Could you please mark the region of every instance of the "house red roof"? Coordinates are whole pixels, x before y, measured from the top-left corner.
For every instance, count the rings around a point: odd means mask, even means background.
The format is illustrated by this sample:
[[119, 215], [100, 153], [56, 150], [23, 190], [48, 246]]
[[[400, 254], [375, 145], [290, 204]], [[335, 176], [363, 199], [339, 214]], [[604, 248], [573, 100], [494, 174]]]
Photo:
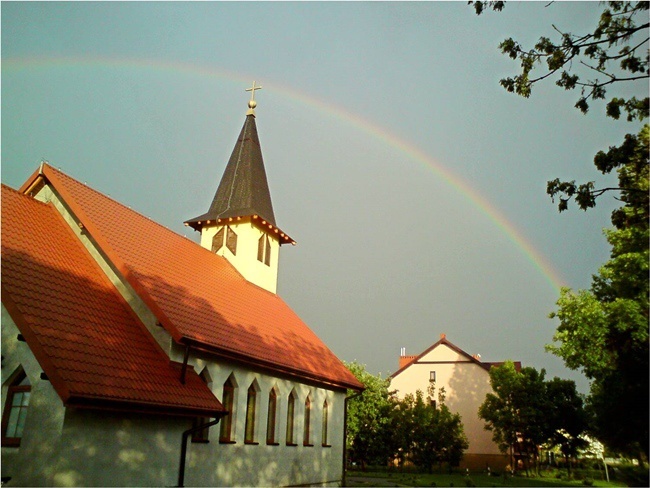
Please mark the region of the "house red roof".
[[207, 350], [225, 358], [336, 387], [358, 389], [364, 388], [342, 363], [280, 297], [245, 280], [226, 259], [211, 252], [57, 170], [45, 164], [22, 186], [21, 191], [26, 191], [44, 177], [61, 196], [80, 223], [145, 302], [174, 340]]
[[66, 405], [91, 406], [144, 412], [216, 417], [225, 410], [194, 370], [187, 370], [185, 385], [180, 382], [180, 365], [172, 363], [76, 236], [52, 204], [43, 204], [2, 184], [2, 301], [58, 394]]

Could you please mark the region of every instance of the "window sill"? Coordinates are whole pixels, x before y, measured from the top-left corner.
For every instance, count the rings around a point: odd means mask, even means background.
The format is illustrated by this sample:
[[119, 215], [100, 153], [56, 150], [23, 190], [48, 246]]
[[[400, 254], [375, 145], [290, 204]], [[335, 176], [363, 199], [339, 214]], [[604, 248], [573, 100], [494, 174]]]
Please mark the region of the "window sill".
[[314, 447], [314, 444], [308, 443], [303, 443], [303, 446], [306, 447]]
[[259, 445], [259, 442], [253, 441], [245, 440], [244, 444], [247, 445]]
[[279, 446], [280, 444], [276, 442], [268, 442], [268, 440], [266, 444], [272, 446]]
[[286, 443], [286, 446], [291, 447], [297, 447], [297, 444], [295, 443]]
[[220, 439], [219, 442], [221, 444], [235, 444], [236, 442], [237, 441], [225, 439]]
[[2, 447], [20, 447], [21, 442], [21, 438], [3, 438], [1, 444]]
[[332, 446], [333, 445], [326, 444], [322, 444], [322, 447], [325, 448], [331, 448]]

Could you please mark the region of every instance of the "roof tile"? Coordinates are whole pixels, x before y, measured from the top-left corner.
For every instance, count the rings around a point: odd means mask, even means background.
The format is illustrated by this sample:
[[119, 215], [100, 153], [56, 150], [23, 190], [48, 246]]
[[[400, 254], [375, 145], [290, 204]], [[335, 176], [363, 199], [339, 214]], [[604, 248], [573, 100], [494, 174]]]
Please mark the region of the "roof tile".
[[43, 173], [61, 195], [85, 227], [176, 340], [191, 340], [219, 353], [280, 371], [339, 386], [359, 389], [363, 386], [282, 299], [244, 279], [226, 259], [211, 252], [57, 170], [44, 164]]

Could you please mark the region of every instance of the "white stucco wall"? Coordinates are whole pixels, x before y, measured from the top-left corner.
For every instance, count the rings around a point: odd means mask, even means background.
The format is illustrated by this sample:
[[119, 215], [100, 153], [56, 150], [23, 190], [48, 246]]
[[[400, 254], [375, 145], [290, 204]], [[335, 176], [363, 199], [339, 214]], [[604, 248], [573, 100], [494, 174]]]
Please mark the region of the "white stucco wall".
[[[277, 486], [301, 484], [338, 484], [342, 476], [344, 393], [298, 383], [293, 381], [255, 372], [232, 364], [211, 362], [208, 358], [196, 358], [191, 361], [198, 373], [207, 367], [211, 381], [210, 386], [217, 397], [222, 401], [223, 385], [232, 374], [237, 384], [235, 404], [234, 433], [235, 444], [219, 444], [219, 425], [210, 429], [208, 444], [191, 443], [188, 450], [186, 484], [197, 486]], [[247, 391], [254, 380], [261, 387], [257, 397], [255, 440], [259, 445], [244, 444]], [[266, 434], [269, 393], [274, 386], [278, 392], [277, 437], [278, 445], [266, 445]], [[286, 446], [287, 407], [289, 395], [294, 388], [296, 393], [294, 431], [295, 446]], [[304, 405], [308, 394], [312, 399], [310, 437], [311, 447], [303, 446], [304, 418]], [[332, 447], [322, 447], [322, 407], [325, 400], [329, 403], [328, 442]]]
[[438, 390], [444, 386], [446, 393], [445, 403], [452, 412], [460, 414], [469, 445], [466, 454], [501, 454], [492, 440], [492, 433], [484, 429], [484, 422], [478, 418], [478, 409], [485, 399], [486, 394], [492, 391], [487, 370], [442, 343], [420, 359], [417, 363], [413, 363], [392, 379], [391, 388], [397, 389], [397, 395], [402, 398], [409, 393], [414, 394], [419, 388], [426, 396], [431, 370], [436, 372], [436, 401]]
[[49, 485], [54, 469], [56, 454], [60, 447], [59, 436], [63, 425], [65, 409], [59, 397], [49, 381], [40, 378], [42, 369], [26, 343], [17, 340], [19, 331], [3, 304], [1, 317], [2, 323], [2, 397], [1, 402], [3, 415], [9, 385], [18, 369], [22, 367], [31, 385], [30, 401], [25, 422], [23, 436], [19, 447], [1, 447], [1, 468], [3, 477], [10, 476], [12, 486], [28, 486]]

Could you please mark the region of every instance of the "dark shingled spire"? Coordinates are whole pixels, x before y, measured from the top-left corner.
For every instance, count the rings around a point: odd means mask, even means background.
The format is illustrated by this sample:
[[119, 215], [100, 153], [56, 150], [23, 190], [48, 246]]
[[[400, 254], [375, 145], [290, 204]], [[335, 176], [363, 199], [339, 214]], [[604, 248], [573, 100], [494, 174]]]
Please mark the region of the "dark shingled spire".
[[199, 223], [220, 218], [241, 217], [257, 215], [262, 219], [276, 227], [275, 219], [255, 121], [255, 115], [249, 111], [240, 134], [208, 212], [185, 222], [196, 229], [200, 227]]

